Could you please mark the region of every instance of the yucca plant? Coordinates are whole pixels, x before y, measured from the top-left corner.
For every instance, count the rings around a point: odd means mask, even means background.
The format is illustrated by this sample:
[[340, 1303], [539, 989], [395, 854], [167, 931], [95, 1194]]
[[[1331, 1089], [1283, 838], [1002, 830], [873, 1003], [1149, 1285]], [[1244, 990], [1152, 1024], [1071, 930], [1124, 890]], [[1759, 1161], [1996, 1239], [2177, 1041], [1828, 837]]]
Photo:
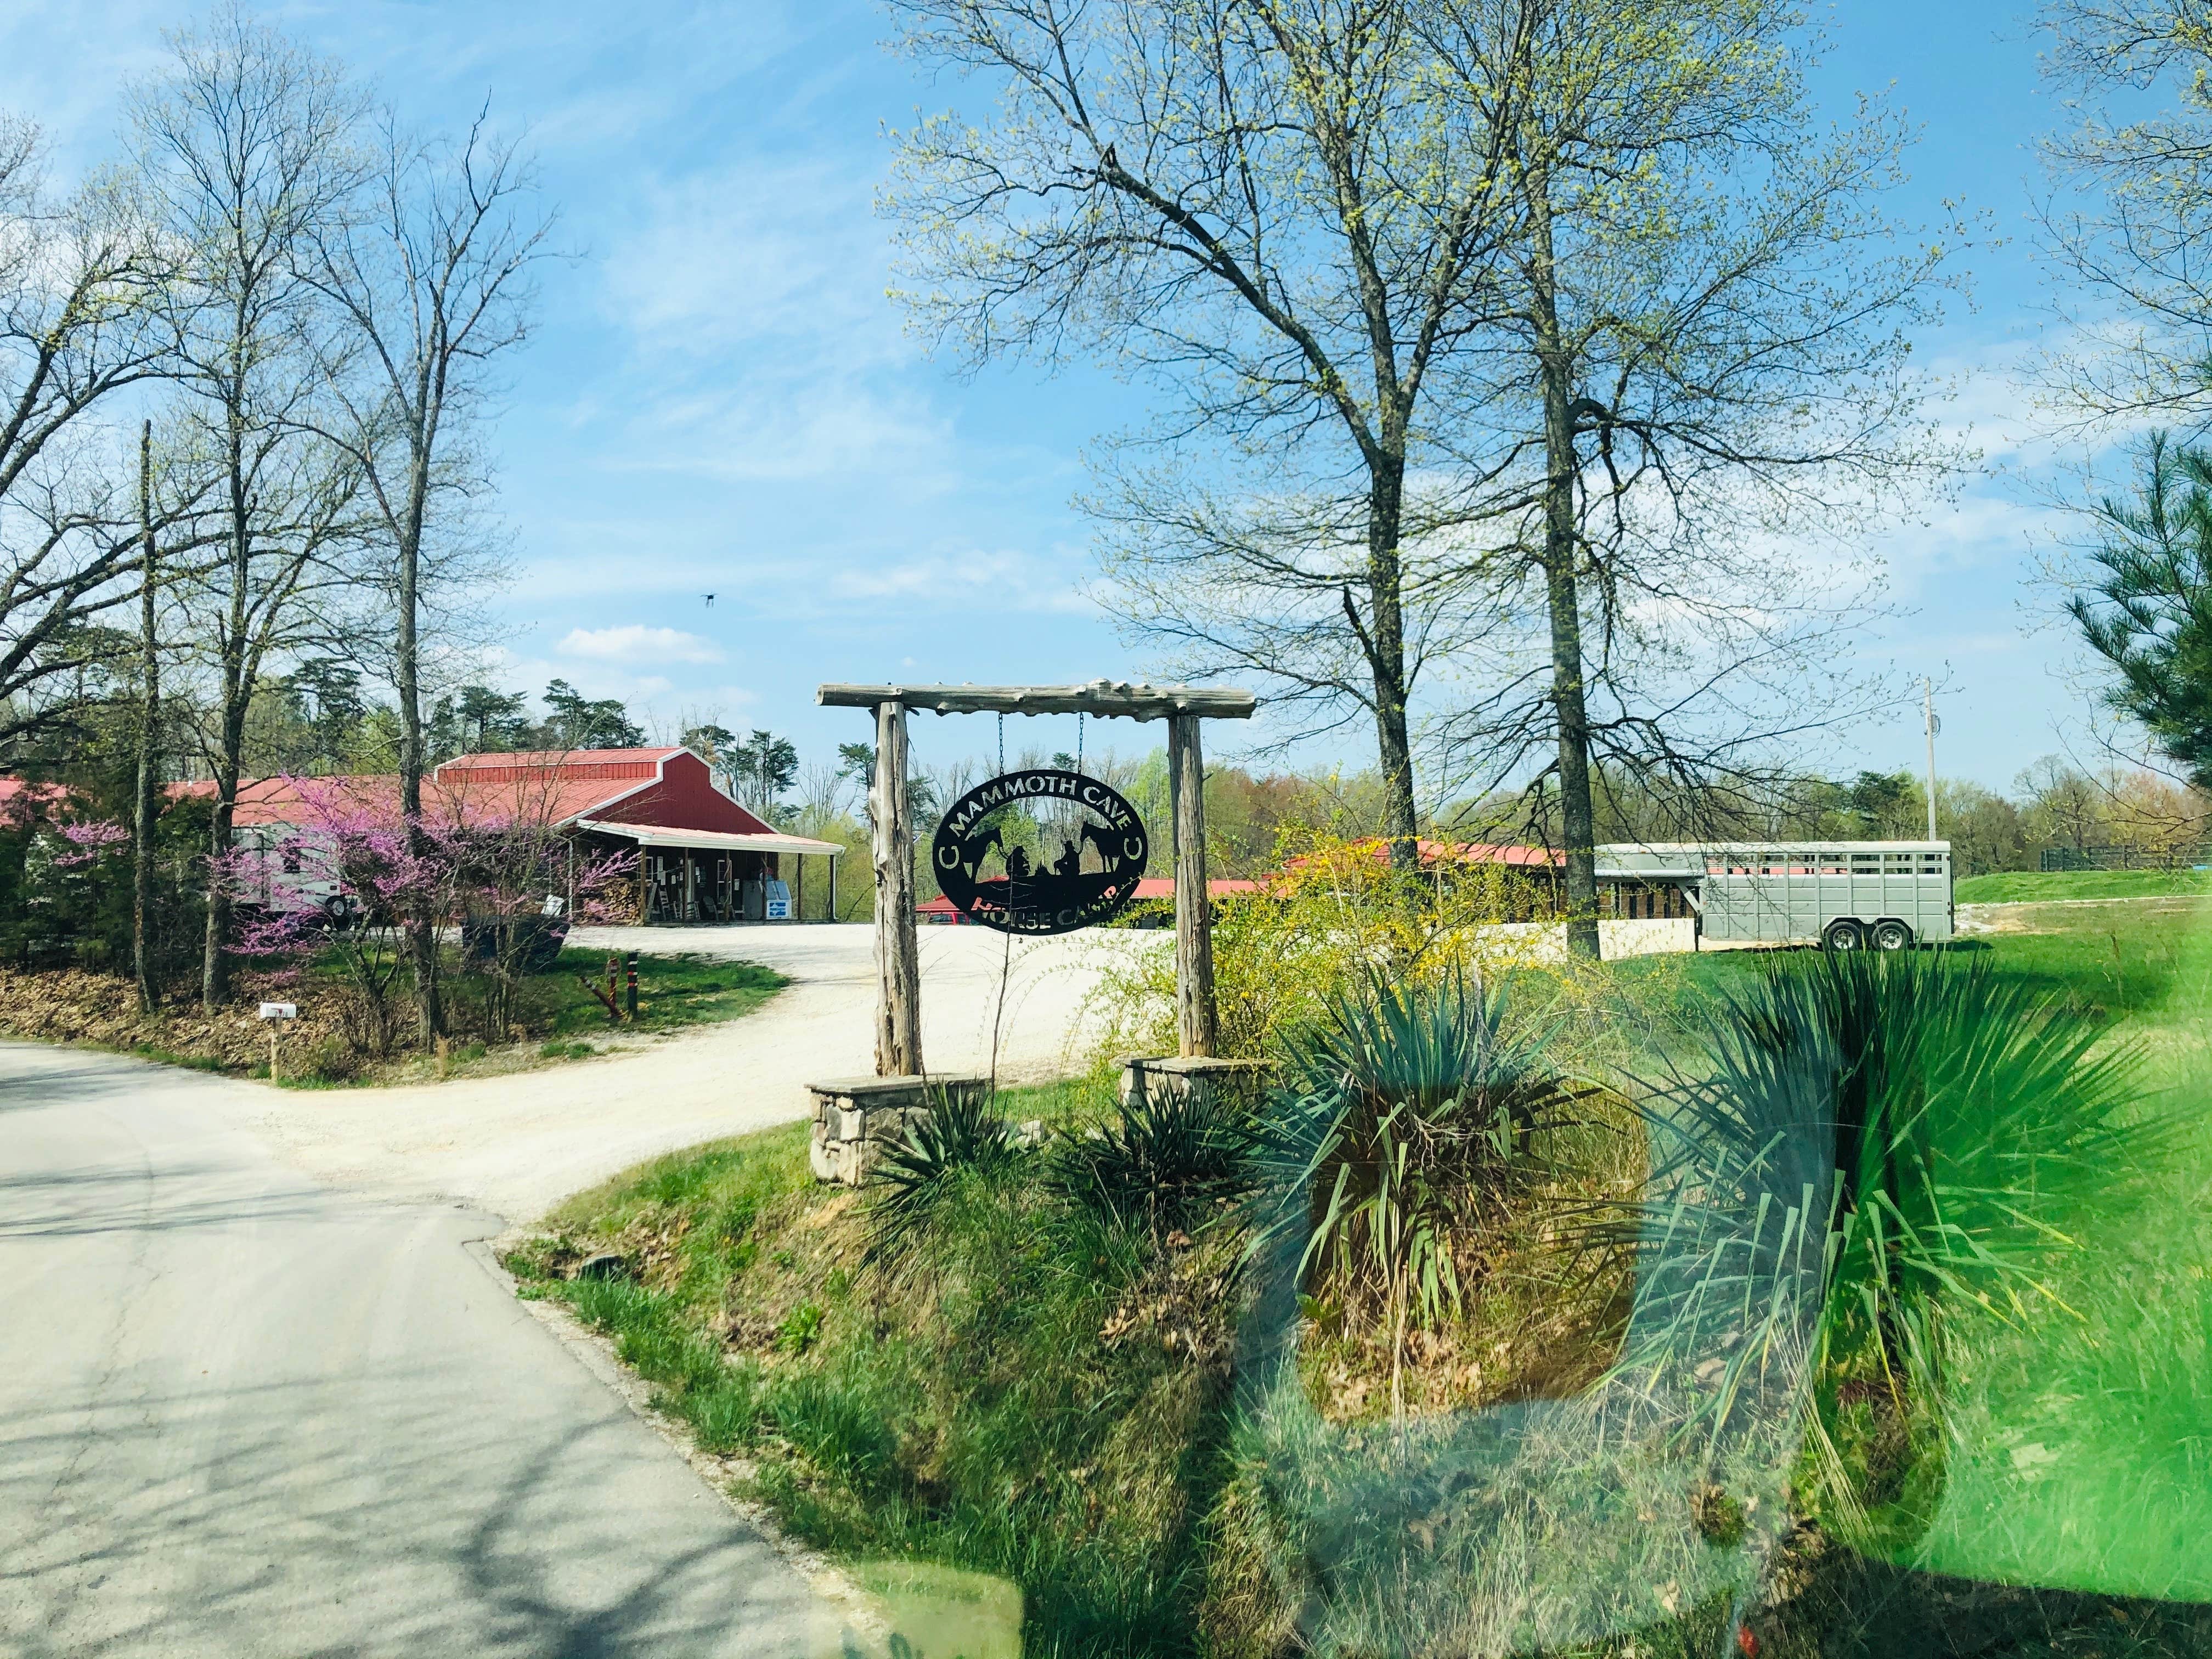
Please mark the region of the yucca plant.
[[864, 1266], [895, 1266], [931, 1222], [949, 1190], [965, 1171], [996, 1172], [1012, 1161], [1018, 1149], [1010, 1126], [997, 1115], [994, 1098], [981, 1090], [933, 1087], [928, 1091], [929, 1113], [908, 1123], [904, 1135], [886, 1144], [868, 1174], [870, 1200]]
[[1252, 1113], [1223, 1088], [1194, 1084], [1182, 1088], [1146, 1087], [1118, 1103], [1115, 1117], [1090, 1133], [1064, 1137], [1054, 1147], [1048, 1174], [1053, 1187], [1070, 1200], [1094, 1204], [1123, 1222], [1140, 1222], [1157, 1233], [1163, 1228], [1193, 1227], [1219, 1212], [1221, 1202], [1249, 1192], [1252, 1181]]
[[1535, 1173], [1534, 1135], [1561, 1118], [1578, 1093], [1546, 1060], [1550, 1030], [1540, 1022], [1510, 1019], [1504, 989], [1455, 977], [1437, 982], [1392, 985], [1376, 975], [1358, 994], [1336, 998], [1321, 1020], [1289, 1042], [1279, 1091], [1261, 1127], [1256, 1148], [1273, 1208], [1255, 1234], [1255, 1249], [1267, 1249], [1294, 1228], [1304, 1232], [1295, 1273], [1303, 1286], [1328, 1286], [1351, 1310], [1380, 1321], [1392, 1334], [1394, 1409], [1401, 1400], [1401, 1358], [1407, 1329], [1434, 1328], [1462, 1305], [1459, 1254], [1472, 1231], [1497, 1212], [1510, 1189]]
[[[1721, 1367], [1723, 1376], [1690, 1396], [1689, 1419], [1717, 1437], [1731, 1412], [1779, 1376], [1823, 1387], [1814, 1428], [1833, 1427], [1838, 1399], [1878, 1393], [1894, 1422], [1940, 1428], [1943, 1308], [1966, 1304], [2013, 1319], [2051, 1303], [2045, 1271], [2052, 1252], [2070, 1247], [2065, 1218], [2079, 1206], [2120, 1194], [2161, 1133], [2121, 1114], [2136, 1098], [2136, 1055], [2075, 1012], [1996, 971], [1988, 959], [1949, 953], [1821, 953], [1776, 959], [1751, 987], [1719, 1000], [1694, 1060], [1643, 1091], [1639, 1103], [1653, 1151], [1651, 1199], [1642, 1225], [1643, 1283], [1625, 1371], [1656, 1379], [1691, 1364]], [[1832, 1474], [1842, 1473], [1831, 1440], [1818, 1449]]]

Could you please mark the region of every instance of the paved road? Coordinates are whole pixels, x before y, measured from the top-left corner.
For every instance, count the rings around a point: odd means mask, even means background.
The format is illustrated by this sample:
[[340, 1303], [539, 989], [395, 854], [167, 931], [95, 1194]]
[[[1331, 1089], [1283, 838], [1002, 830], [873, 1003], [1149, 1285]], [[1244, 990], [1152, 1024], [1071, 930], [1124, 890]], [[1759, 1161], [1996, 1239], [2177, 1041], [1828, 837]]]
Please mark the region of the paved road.
[[481, 1212], [375, 1201], [329, 1189], [281, 1163], [237, 1124], [240, 1085], [96, 1054], [0, 1044], [0, 1654], [27, 1659], [101, 1656], [404, 1656], [405, 1659], [836, 1653], [836, 1629], [798, 1575], [736, 1518], [681, 1460], [514, 1301], [465, 1247], [500, 1228]]

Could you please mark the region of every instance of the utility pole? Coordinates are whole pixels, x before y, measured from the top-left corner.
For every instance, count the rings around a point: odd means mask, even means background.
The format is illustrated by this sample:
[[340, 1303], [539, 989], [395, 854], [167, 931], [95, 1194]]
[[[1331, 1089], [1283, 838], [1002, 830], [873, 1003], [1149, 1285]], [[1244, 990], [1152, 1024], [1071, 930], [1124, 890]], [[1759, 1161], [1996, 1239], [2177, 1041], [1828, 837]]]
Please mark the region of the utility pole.
[[1935, 753], [1935, 739], [1940, 726], [1932, 704], [1932, 679], [1923, 675], [1923, 707], [1927, 759], [1927, 812], [1928, 840], [1933, 842], [1937, 839], [1936, 794], [1936, 775]]
[[154, 836], [157, 817], [155, 800], [160, 697], [156, 624], [156, 552], [151, 501], [150, 419], [142, 423], [140, 483], [142, 701], [133, 833], [133, 963], [140, 1012], [150, 1012], [159, 1001], [149, 933], [153, 923]]

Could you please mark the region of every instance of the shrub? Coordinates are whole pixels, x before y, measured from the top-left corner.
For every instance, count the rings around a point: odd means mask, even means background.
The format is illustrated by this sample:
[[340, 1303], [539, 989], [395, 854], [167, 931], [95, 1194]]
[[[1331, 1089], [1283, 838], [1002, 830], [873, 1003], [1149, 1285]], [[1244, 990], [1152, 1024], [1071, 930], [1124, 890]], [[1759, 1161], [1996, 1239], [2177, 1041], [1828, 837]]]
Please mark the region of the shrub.
[[1194, 1225], [1206, 1214], [1249, 1190], [1253, 1180], [1251, 1114], [1218, 1089], [1194, 1085], [1182, 1089], [1146, 1089], [1119, 1103], [1114, 1117], [1096, 1131], [1062, 1137], [1054, 1148], [1048, 1176], [1054, 1189], [1073, 1201], [1095, 1204], [1123, 1222], [1140, 1221], [1151, 1228]]
[[[1526, 966], [1534, 941], [1496, 925], [1533, 919], [1543, 911], [1542, 890], [1522, 872], [1498, 864], [1474, 863], [1433, 870], [1411, 878], [1390, 867], [1384, 844], [1371, 837], [1352, 839], [1301, 825], [1285, 825], [1278, 838], [1274, 870], [1258, 893], [1230, 896], [1217, 902], [1212, 945], [1221, 1053], [1251, 1057], [1272, 1056], [1291, 1034], [1325, 1021], [1335, 1002], [1361, 994], [1370, 975], [1380, 970], [1397, 981], [1439, 981], [1476, 967]], [[1103, 942], [1097, 1010], [1103, 1021], [1102, 1048], [1108, 1054], [1175, 1053], [1176, 994], [1173, 951], [1133, 950], [1119, 938]]]
[[1438, 984], [1389, 985], [1375, 975], [1361, 993], [1339, 997], [1319, 1022], [1289, 1042], [1283, 1083], [1259, 1136], [1271, 1213], [1259, 1231], [1261, 1240], [1303, 1239], [1296, 1276], [1309, 1286], [1328, 1283], [1351, 1309], [1388, 1322], [1397, 1353], [1408, 1328], [1431, 1328], [1461, 1307], [1460, 1252], [1533, 1168], [1535, 1133], [1559, 1122], [1578, 1092], [1556, 1075], [1544, 1055], [1548, 1033], [1543, 1024], [1510, 1020], [1504, 992], [1455, 977]]
[[931, 1088], [929, 1112], [909, 1124], [904, 1136], [886, 1145], [870, 1174], [870, 1222], [863, 1260], [870, 1265], [886, 1265], [903, 1255], [917, 1234], [929, 1224], [948, 1188], [965, 1171], [994, 1172], [1015, 1156], [1016, 1146], [1011, 1127], [996, 1114], [994, 1099], [978, 1090]]
[[1751, 1378], [1780, 1370], [1821, 1385], [1814, 1446], [1849, 1521], [1911, 1495], [1915, 1515], [1933, 1492], [1907, 1493], [1909, 1466], [1941, 1451], [1942, 1304], [1962, 1297], [2009, 1320], [2055, 1304], [2043, 1269], [2070, 1244], [2064, 1218], [2086, 1201], [2108, 1211], [2166, 1132], [2121, 1115], [2135, 1097], [2139, 1057], [2131, 1047], [2106, 1044], [2100, 1025], [2027, 984], [1999, 976], [1987, 959], [1943, 953], [1819, 953], [1786, 957], [1716, 1005], [1694, 1057], [1638, 1102], [1654, 1150], [1653, 1184], [1644, 1219], [1644, 1292], [1626, 1369], [1656, 1378], [1694, 1364], [1723, 1370], [1719, 1387], [1690, 1393], [1690, 1421], [1722, 1425]]

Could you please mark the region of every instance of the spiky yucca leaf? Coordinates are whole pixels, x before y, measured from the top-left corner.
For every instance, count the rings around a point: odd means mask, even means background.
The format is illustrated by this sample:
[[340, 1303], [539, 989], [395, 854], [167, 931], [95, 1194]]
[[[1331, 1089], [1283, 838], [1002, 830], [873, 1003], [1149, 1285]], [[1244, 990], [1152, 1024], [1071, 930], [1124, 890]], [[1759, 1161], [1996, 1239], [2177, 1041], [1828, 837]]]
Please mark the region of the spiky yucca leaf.
[[[2096, 1023], [1996, 972], [1985, 957], [1917, 953], [1814, 954], [1777, 959], [1753, 985], [1719, 1001], [1695, 1060], [1644, 1089], [1639, 1104], [1654, 1152], [1650, 1198], [1641, 1224], [1638, 1309], [1620, 1372], [1668, 1394], [1668, 1406], [1718, 1437], [1738, 1410], [1784, 1408], [1823, 1379], [1881, 1389], [1900, 1417], [1941, 1426], [1942, 1310], [1969, 1304], [2010, 1319], [2056, 1305], [2047, 1270], [2052, 1253], [2070, 1246], [2065, 1219], [2086, 1204], [2119, 1202], [2165, 1132], [2127, 1110], [2137, 1099], [2136, 1050], [2106, 1042]], [[1814, 1404], [1815, 1449], [1835, 1472], [1832, 1400]]]
[[908, 1254], [919, 1234], [928, 1226], [948, 1189], [965, 1170], [995, 1171], [1011, 1162], [1018, 1151], [1011, 1127], [996, 1114], [995, 1101], [980, 1090], [930, 1088], [930, 1113], [909, 1124], [903, 1136], [887, 1144], [869, 1173], [869, 1220], [863, 1265], [892, 1267]]
[[1361, 994], [1337, 999], [1323, 1020], [1290, 1043], [1282, 1083], [1260, 1128], [1255, 1152], [1273, 1208], [1254, 1248], [1267, 1249], [1292, 1229], [1304, 1233], [1297, 1275], [1305, 1284], [1328, 1283], [1348, 1301], [1382, 1311], [1400, 1326], [1431, 1327], [1459, 1307], [1462, 1292], [1455, 1248], [1477, 1220], [1533, 1168], [1533, 1136], [1560, 1116], [1577, 1093], [1546, 1064], [1547, 1026], [1510, 1018], [1504, 988], [1458, 981], [1393, 985], [1376, 976]]
[[1048, 1177], [1056, 1190], [1072, 1200], [1097, 1205], [1124, 1222], [1140, 1221], [1156, 1231], [1164, 1226], [1196, 1227], [1218, 1212], [1219, 1201], [1241, 1197], [1253, 1184], [1251, 1113], [1218, 1087], [1146, 1088], [1119, 1103], [1113, 1118], [1088, 1134], [1064, 1136], [1054, 1147]]

